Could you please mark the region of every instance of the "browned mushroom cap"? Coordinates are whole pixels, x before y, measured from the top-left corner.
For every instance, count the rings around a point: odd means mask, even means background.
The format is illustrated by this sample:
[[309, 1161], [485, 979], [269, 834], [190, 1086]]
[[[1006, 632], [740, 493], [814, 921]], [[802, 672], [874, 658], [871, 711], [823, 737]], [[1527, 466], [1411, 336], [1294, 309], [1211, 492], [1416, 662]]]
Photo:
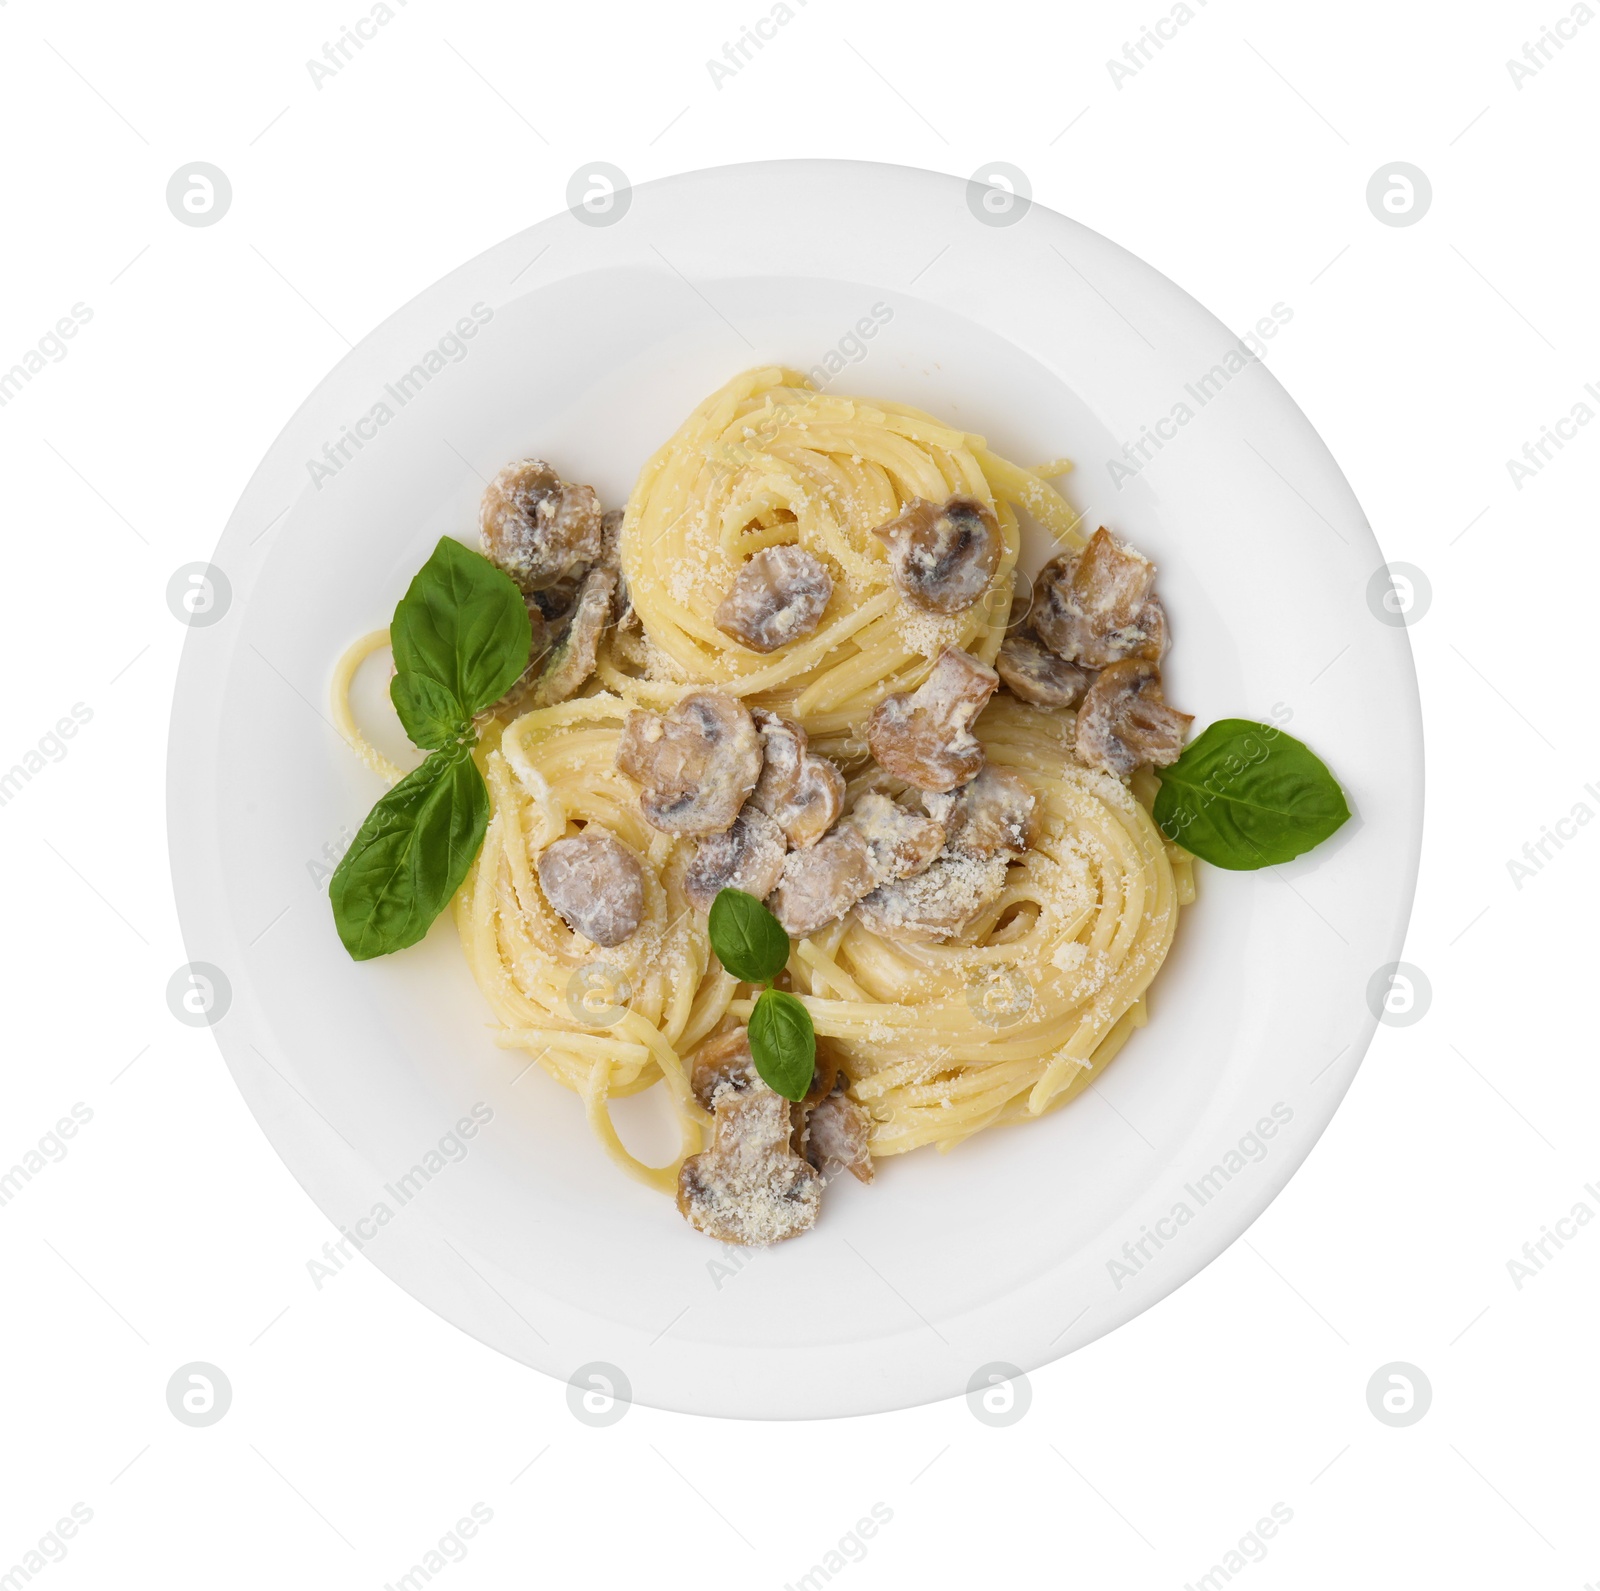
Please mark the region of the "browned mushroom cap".
[[848, 1169], [862, 1183], [871, 1183], [873, 1170], [869, 1149], [871, 1122], [863, 1108], [842, 1092], [833, 1092], [810, 1109], [804, 1133], [805, 1157], [829, 1179]]
[[1079, 759], [1089, 766], [1124, 777], [1143, 764], [1162, 768], [1178, 759], [1192, 715], [1179, 712], [1165, 703], [1158, 666], [1146, 659], [1128, 659], [1106, 667], [1090, 689], [1078, 713], [1075, 750]]
[[1016, 855], [1026, 850], [1034, 838], [1036, 797], [1027, 780], [1014, 770], [988, 765], [969, 783], [951, 794], [923, 796], [924, 804], [932, 816], [943, 821], [950, 847], [986, 856], [1000, 851]]
[[794, 544], [769, 547], [751, 557], [741, 568], [730, 591], [713, 615], [716, 626], [756, 652], [769, 653], [815, 630], [832, 592], [832, 576], [815, 556]]
[[722, 1242], [758, 1246], [790, 1238], [814, 1225], [820, 1205], [822, 1178], [814, 1168], [790, 1149], [791, 1121], [789, 1101], [758, 1081], [743, 1090], [723, 1089], [715, 1105], [712, 1147], [685, 1160], [678, 1178], [677, 1207], [693, 1227]]
[[866, 728], [869, 747], [878, 764], [895, 777], [921, 790], [946, 791], [973, 778], [985, 762], [983, 749], [970, 727], [1000, 682], [995, 671], [960, 649], [946, 647], [926, 680], [914, 692], [889, 694], [874, 712]]
[[911, 500], [898, 516], [873, 530], [888, 545], [891, 576], [910, 603], [929, 611], [948, 615], [967, 609], [984, 594], [993, 578], [1002, 546], [998, 521], [990, 507], [972, 496], [954, 495], [941, 506], [919, 497]]
[[1008, 863], [1007, 853], [998, 852], [988, 855], [950, 849], [943, 853], [925, 871], [908, 878], [884, 884], [863, 899], [856, 908], [861, 923], [872, 932], [889, 939], [913, 942], [936, 942], [964, 932], [997, 902], [1005, 888]]
[[597, 566], [584, 577], [576, 605], [560, 637], [547, 655], [531, 694], [531, 705], [536, 708], [548, 707], [569, 699], [588, 679], [595, 669], [599, 641], [610, 619], [612, 601], [617, 576], [609, 569]]
[[485, 554], [526, 592], [545, 590], [574, 575], [600, 555], [602, 519], [598, 498], [590, 486], [564, 483], [550, 465], [538, 459], [524, 459], [503, 468], [486, 489], [481, 508], [481, 533]]
[[1040, 706], [1070, 708], [1079, 702], [1094, 677], [1089, 671], [1063, 659], [1048, 649], [1031, 628], [1012, 633], [1006, 637], [994, 665], [1002, 681], [1019, 700]]
[[732, 825], [725, 832], [701, 837], [685, 874], [685, 892], [699, 910], [708, 911], [721, 888], [736, 888], [762, 900], [777, 884], [782, 871], [786, 850], [785, 836], [775, 821], [747, 801]]
[[755, 786], [761, 770], [761, 742], [749, 713], [737, 699], [719, 691], [701, 690], [686, 695], [665, 717], [648, 711], [632, 711], [625, 721], [615, 757], [618, 769], [644, 787], [640, 805], [646, 821], [663, 832], [682, 835], [719, 834], [731, 825]]
[[859, 831], [843, 823], [811, 848], [792, 851], [786, 857], [780, 882], [765, 902], [788, 934], [801, 938], [841, 917], [876, 884], [871, 851]]
[[807, 735], [799, 725], [759, 708], [753, 714], [762, 736], [764, 755], [762, 774], [750, 802], [774, 818], [790, 844], [802, 848], [815, 844], [837, 820], [843, 808], [845, 781], [836, 766], [828, 759], [807, 752]]
[[690, 1084], [694, 1097], [707, 1110], [713, 1109], [719, 1096], [726, 1090], [744, 1091], [758, 1078], [749, 1046], [747, 1028], [740, 1027], [706, 1040], [695, 1050], [689, 1060]]
[[1135, 550], [1117, 541], [1102, 526], [1079, 555], [1061, 555], [1044, 568], [1035, 582], [1034, 626], [1045, 644], [1060, 657], [1094, 669], [1131, 656], [1159, 660], [1164, 615], [1147, 611], [1153, 595], [1156, 567]]
[[859, 796], [844, 825], [859, 832], [871, 853], [874, 883], [881, 883], [911, 875], [928, 866], [945, 844], [945, 827], [941, 822], [900, 805], [881, 792], [869, 790]]
[[545, 849], [537, 861], [540, 883], [551, 906], [570, 928], [604, 948], [614, 947], [637, 931], [643, 912], [642, 870], [636, 856], [613, 836], [593, 824], [576, 837], [559, 839]]

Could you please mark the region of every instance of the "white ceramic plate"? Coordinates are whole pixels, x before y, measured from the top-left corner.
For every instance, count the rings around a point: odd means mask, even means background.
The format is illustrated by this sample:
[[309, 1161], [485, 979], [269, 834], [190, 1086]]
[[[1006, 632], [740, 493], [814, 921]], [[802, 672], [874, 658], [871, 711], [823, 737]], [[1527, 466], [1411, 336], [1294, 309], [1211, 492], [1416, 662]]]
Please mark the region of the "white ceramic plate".
[[[467, 263], [389, 319], [344, 359], [288, 424], [248, 486], [213, 559], [232, 589], [188, 636], [174, 705], [168, 773], [171, 857], [188, 952], [228, 980], [210, 1015], [229, 1068], [275, 1148], [348, 1242], [441, 1316], [513, 1357], [563, 1379], [600, 1377], [647, 1404], [718, 1415], [810, 1418], [889, 1409], [964, 1392], [986, 1366], [1034, 1368], [1118, 1326], [1193, 1275], [1247, 1228], [1306, 1156], [1349, 1084], [1375, 1025], [1368, 982], [1399, 954], [1418, 866], [1422, 790], [1421, 723], [1406, 631], [1374, 616], [1367, 592], [1384, 559], [1346, 482], [1307, 420], [1259, 362], [1226, 358], [1237, 338], [1172, 283], [1104, 238], [1035, 205], [1003, 226], [953, 177], [870, 164], [799, 161], [707, 170], [638, 187], [612, 225], [560, 214]], [[885, 1163], [873, 1187], [834, 1183], [816, 1231], [771, 1251], [731, 1254], [690, 1231], [668, 1201], [618, 1173], [587, 1132], [577, 1098], [496, 1046], [447, 919], [401, 956], [353, 965], [336, 940], [319, 867], [351, 835], [382, 787], [351, 756], [327, 720], [329, 668], [348, 639], [381, 623], [441, 533], [471, 539], [483, 476], [531, 451], [620, 504], [642, 462], [702, 397], [742, 368], [769, 361], [825, 369], [830, 349], [847, 362], [832, 389], [904, 400], [983, 435], [1013, 460], [1076, 459], [1067, 495], [1155, 558], [1173, 629], [1168, 695], [1198, 718], [1282, 716], [1340, 775], [1356, 816], [1332, 842], [1290, 866], [1251, 875], [1200, 869], [1200, 896], [1150, 997], [1151, 1019], [1092, 1091], [1045, 1120]], [[1115, 482], [1108, 462], [1163, 430], [1172, 434]], [[854, 329], [878, 304], [892, 313], [870, 342]]]

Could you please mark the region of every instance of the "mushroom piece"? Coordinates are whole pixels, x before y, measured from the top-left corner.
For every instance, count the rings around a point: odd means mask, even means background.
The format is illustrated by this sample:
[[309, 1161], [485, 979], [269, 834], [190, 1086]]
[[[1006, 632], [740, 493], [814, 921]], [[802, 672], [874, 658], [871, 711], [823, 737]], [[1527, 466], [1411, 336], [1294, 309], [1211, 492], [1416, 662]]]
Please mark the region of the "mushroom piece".
[[577, 692], [594, 671], [600, 639], [610, 618], [611, 606], [617, 576], [609, 569], [597, 565], [584, 577], [576, 605], [561, 635], [544, 660], [531, 694], [531, 705], [535, 708], [548, 707], [567, 700]]
[[998, 686], [999, 677], [994, 670], [962, 650], [946, 646], [925, 681], [913, 692], [892, 693], [877, 706], [867, 725], [867, 741], [873, 757], [891, 775], [924, 791], [948, 791], [974, 777], [984, 764], [984, 750], [969, 728]]
[[1009, 856], [1001, 851], [986, 855], [949, 848], [921, 873], [882, 885], [862, 900], [856, 908], [860, 921], [867, 929], [887, 939], [914, 942], [936, 942], [963, 933], [993, 907], [1005, 889]]
[[1008, 634], [994, 664], [1001, 680], [1019, 700], [1038, 706], [1070, 708], [1078, 704], [1094, 678], [1091, 672], [1063, 659], [1047, 648], [1032, 628]]
[[943, 823], [898, 804], [881, 792], [868, 790], [858, 798], [845, 824], [860, 834], [871, 854], [873, 881], [879, 884], [912, 875], [927, 867], [943, 848], [947, 837]]
[[555, 840], [538, 858], [539, 882], [552, 908], [572, 930], [606, 949], [620, 944], [638, 930], [643, 910], [642, 870], [635, 854], [604, 829], [590, 824], [579, 836]]
[[684, 876], [685, 892], [698, 910], [708, 912], [720, 889], [735, 888], [762, 900], [776, 887], [783, 868], [786, 848], [784, 833], [772, 818], [747, 801], [732, 825], [726, 831], [701, 837]]
[[1148, 660], [1131, 658], [1110, 665], [1098, 676], [1078, 712], [1075, 750], [1080, 761], [1093, 768], [1120, 776], [1128, 775], [1141, 765], [1167, 766], [1179, 758], [1192, 716], [1175, 710], [1165, 703], [1158, 665]]
[[833, 582], [828, 570], [813, 554], [794, 544], [770, 546], [752, 556], [739, 571], [729, 593], [713, 613], [716, 626], [750, 649], [765, 655], [815, 630], [831, 595]]
[[485, 711], [508, 721], [521, 713], [527, 705], [542, 674], [558, 631], [547, 619], [541, 605], [531, 595], [523, 597], [530, 623], [531, 640], [529, 665], [502, 697]]
[[662, 832], [678, 835], [702, 835], [724, 832], [734, 821], [761, 774], [761, 742], [750, 715], [741, 702], [721, 691], [700, 690], [689, 693], [665, 716], [642, 710], [631, 711], [625, 721], [616, 752], [616, 767], [643, 787], [640, 806], [647, 822]]
[[831, 760], [807, 752], [807, 735], [798, 725], [762, 709], [753, 714], [761, 732], [764, 751], [763, 771], [751, 801], [775, 819], [790, 844], [800, 849], [815, 844], [834, 825], [843, 809], [846, 782]]
[[846, 822], [813, 846], [788, 853], [779, 883], [765, 902], [789, 935], [803, 938], [842, 916], [876, 885], [871, 849], [858, 831]]
[[601, 544], [598, 559], [599, 566], [615, 572], [616, 584], [613, 606], [616, 624], [620, 627], [632, 625], [635, 615], [626, 581], [621, 573], [620, 554], [620, 537], [625, 511], [615, 509], [604, 512], [601, 527]]
[[983, 856], [1003, 852], [1015, 855], [1026, 850], [1034, 837], [1036, 798], [1027, 780], [1018, 772], [989, 764], [973, 780], [953, 793], [924, 795], [923, 803], [930, 815], [943, 823], [949, 847]]
[[940, 506], [920, 497], [913, 498], [897, 517], [875, 528], [873, 533], [887, 542], [892, 579], [909, 602], [928, 611], [949, 615], [966, 610], [984, 594], [993, 579], [1003, 543], [994, 510], [974, 496], [953, 495]]
[[677, 1207], [692, 1226], [720, 1242], [761, 1246], [790, 1238], [814, 1225], [819, 1210], [823, 1180], [817, 1170], [790, 1148], [792, 1125], [789, 1101], [758, 1080], [743, 1089], [724, 1088], [715, 1104], [711, 1148], [686, 1159], [678, 1176]]
[[704, 1041], [693, 1053], [689, 1064], [691, 1090], [696, 1100], [708, 1110], [714, 1109], [719, 1097], [727, 1090], [744, 1091], [757, 1079], [746, 1028], [740, 1027]]
[[1081, 553], [1060, 555], [1045, 566], [1035, 581], [1034, 627], [1045, 644], [1061, 658], [1095, 670], [1130, 656], [1158, 661], [1165, 636], [1164, 614], [1153, 595], [1156, 567], [1130, 546], [1119, 542], [1102, 526]]
[[870, 1183], [874, 1174], [868, 1146], [871, 1126], [867, 1113], [845, 1093], [836, 1091], [823, 1098], [809, 1113], [803, 1136], [805, 1157], [829, 1180], [847, 1169], [862, 1183]]
[[481, 507], [481, 534], [485, 554], [527, 593], [545, 590], [576, 574], [601, 554], [602, 517], [598, 499], [592, 487], [565, 483], [546, 461], [526, 458], [503, 468], [486, 489]]

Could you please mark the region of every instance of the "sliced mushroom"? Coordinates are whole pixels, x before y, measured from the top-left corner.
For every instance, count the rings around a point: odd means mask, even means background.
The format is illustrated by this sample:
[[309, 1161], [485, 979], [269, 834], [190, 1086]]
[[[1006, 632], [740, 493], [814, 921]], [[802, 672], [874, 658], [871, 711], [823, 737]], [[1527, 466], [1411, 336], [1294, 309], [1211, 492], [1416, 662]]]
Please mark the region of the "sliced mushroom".
[[1077, 705], [1094, 677], [1091, 672], [1063, 659], [1047, 648], [1030, 627], [1007, 635], [994, 664], [1001, 680], [1019, 700], [1040, 706], [1069, 708]]
[[753, 714], [762, 734], [764, 753], [763, 770], [751, 802], [776, 820], [791, 845], [802, 848], [815, 844], [836, 822], [843, 808], [845, 784], [842, 774], [830, 760], [807, 752], [807, 735], [798, 725], [762, 709]]
[[866, 1112], [844, 1092], [832, 1092], [810, 1110], [804, 1134], [805, 1157], [829, 1180], [847, 1169], [862, 1183], [871, 1183], [873, 1168], [869, 1151], [871, 1124]]
[[859, 796], [845, 824], [860, 834], [871, 854], [874, 883], [879, 884], [912, 875], [927, 867], [945, 845], [946, 833], [943, 823], [898, 804], [881, 792], [869, 790]]
[[761, 742], [749, 713], [737, 699], [715, 690], [698, 690], [687, 695], [665, 716], [640, 710], [628, 713], [616, 751], [616, 767], [642, 786], [641, 808], [647, 822], [662, 832], [680, 835], [720, 834], [731, 825], [758, 781], [762, 763]]
[[989, 764], [969, 783], [953, 793], [924, 795], [923, 803], [931, 815], [943, 822], [949, 847], [985, 856], [1001, 852], [1017, 855], [1026, 850], [1034, 838], [1036, 797], [1027, 780], [1015, 771]]
[[996, 672], [964, 651], [946, 646], [926, 680], [914, 692], [889, 694], [874, 712], [867, 726], [868, 745], [876, 761], [890, 774], [922, 790], [947, 791], [973, 778], [984, 764], [984, 751], [970, 727], [1000, 683]]
[[1087, 765], [1122, 777], [1143, 765], [1165, 767], [1179, 758], [1192, 717], [1165, 704], [1158, 665], [1145, 659], [1127, 659], [1109, 666], [1100, 674], [1084, 700], [1077, 717], [1075, 753]]
[[888, 544], [891, 575], [896, 585], [911, 603], [926, 610], [943, 614], [962, 612], [982, 596], [992, 581], [1002, 547], [999, 525], [992, 509], [974, 497], [956, 494], [940, 506], [920, 497], [912, 499], [897, 517], [875, 528], [874, 533]]
[[789, 1101], [757, 1080], [744, 1090], [723, 1089], [715, 1105], [711, 1148], [685, 1160], [678, 1178], [677, 1207], [693, 1227], [724, 1243], [762, 1245], [788, 1239], [813, 1226], [819, 1211], [823, 1177], [790, 1148], [792, 1125]]
[[540, 605], [533, 596], [525, 596], [524, 601], [530, 623], [531, 641], [529, 663], [525, 670], [501, 698], [489, 708], [488, 712], [508, 721], [525, 710], [541, 677], [558, 631], [547, 619]]
[[1096, 669], [1130, 656], [1158, 660], [1164, 637], [1164, 614], [1157, 603], [1152, 611], [1155, 566], [1130, 546], [1119, 542], [1102, 526], [1081, 553], [1060, 555], [1044, 568], [1035, 582], [1034, 626], [1044, 643], [1062, 659]]
[[937, 942], [965, 932], [993, 906], [1005, 889], [1008, 864], [1008, 854], [999, 852], [987, 855], [951, 849], [944, 852], [922, 873], [883, 885], [864, 898], [856, 908], [860, 922], [871, 931], [887, 939], [914, 942]]
[[776, 886], [783, 869], [786, 848], [785, 837], [777, 822], [747, 801], [732, 825], [724, 832], [701, 837], [685, 874], [685, 891], [698, 910], [708, 911], [721, 888], [736, 888], [763, 900]]
[[502, 468], [486, 490], [481, 507], [481, 532], [485, 554], [526, 592], [546, 590], [575, 575], [601, 554], [602, 518], [598, 498], [590, 486], [564, 483], [549, 464], [537, 459], [525, 459]]
[[740, 570], [729, 593], [714, 611], [715, 625], [754, 651], [767, 654], [815, 630], [832, 592], [832, 578], [825, 566], [812, 554], [793, 543], [766, 548], [749, 559]]
[[605, 512], [602, 518], [600, 552], [598, 558], [599, 565], [614, 572], [616, 576], [616, 586], [613, 603], [615, 622], [619, 627], [632, 626], [635, 616], [626, 581], [621, 572], [620, 553], [620, 537], [624, 516], [624, 510], [613, 509]]
[[761, 736], [763, 752], [762, 772], [751, 799], [762, 811], [773, 814], [787, 802], [797, 787], [808, 743], [806, 732], [797, 724], [765, 709], [755, 709], [752, 716]]
[[843, 823], [814, 846], [787, 854], [779, 883], [765, 902], [790, 936], [803, 937], [840, 918], [876, 884], [871, 850], [857, 829]]
[[590, 824], [579, 836], [555, 840], [538, 858], [539, 881], [549, 903], [573, 931], [606, 948], [617, 946], [637, 931], [643, 912], [642, 870], [635, 854], [604, 829]]
[[691, 1089], [697, 1101], [708, 1110], [712, 1110], [721, 1094], [728, 1090], [744, 1091], [758, 1078], [749, 1046], [747, 1028], [740, 1027], [706, 1040], [693, 1052], [689, 1065]]
[[531, 694], [531, 705], [536, 708], [552, 706], [568, 699], [578, 691], [594, 671], [600, 639], [609, 621], [616, 577], [610, 569], [597, 566], [589, 571], [583, 580], [576, 606], [561, 635], [548, 654]]

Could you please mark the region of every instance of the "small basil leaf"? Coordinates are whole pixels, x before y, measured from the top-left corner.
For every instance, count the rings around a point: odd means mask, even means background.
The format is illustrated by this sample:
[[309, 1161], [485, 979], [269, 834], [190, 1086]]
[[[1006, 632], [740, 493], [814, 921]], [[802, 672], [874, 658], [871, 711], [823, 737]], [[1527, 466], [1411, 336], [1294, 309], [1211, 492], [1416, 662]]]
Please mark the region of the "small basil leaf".
[[441, 686], [460, 704], [467, 718], [500, 698], [528, 666], [532, 645], [531, 625], [521, 593], [512, 580], [480, 554], [447, 537], [441, 539], [397, 606], [391, 628], [392, 651], [398, 672], [426, 676]]
[[767, 983], [786, 965], [791, 950], [788, 936], [771, 912], [754, 896], [736, 889], [724, 888], [716, 895], [708, 915], [708, 936], [713, 950], [724, 967], [742, 982]]
[[1231, 718], [1210, 725], [1171, 766], [1157, 770], [1161, 782], [1152, 813], [1164, 836], [1209, 863], [1228, 870], [1251, 870], [1292, 860], [1331, 836], [1351, 815], [1343, 793], [1330, 771], [1305, 744], [1271, 726]]
[[792, 994], [768, 988], [761, 995], [754, 1006], [748, 1029], [750, 1049], [758, 1074], [773, 1090], [791, 1101], [800, 1101], [811, 1087], [815, 1070], [815, 1038], [813, 1022], [805, 1005]]
[[462, 740], [471, 734], [470, 717], [459, 701], [448, 689], [426, 674], [402, 672], [396, 674], [390, 685], [391, 698], [407, 736], [418, 748], [441, 749]]
[[366, 960], [419, 942], [459, 887], [481, 845], [489, 817], [488, 791], [466, 745], [435, 752], [374, 805], [330, 881], [330, 898], [339, 937], [354, 960]]

